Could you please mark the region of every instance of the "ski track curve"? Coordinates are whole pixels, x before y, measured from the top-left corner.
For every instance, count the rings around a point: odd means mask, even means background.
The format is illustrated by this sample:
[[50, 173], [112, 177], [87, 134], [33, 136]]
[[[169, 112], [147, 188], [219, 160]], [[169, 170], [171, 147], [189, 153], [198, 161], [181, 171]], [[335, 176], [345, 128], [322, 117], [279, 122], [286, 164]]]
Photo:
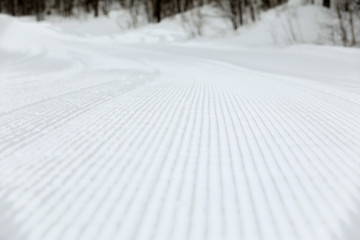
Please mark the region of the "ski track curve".
[[[0, 105], [0, 203], [6, 203], [6, 208], [2, 206], [2, 226], [9, 220], [11, 229], [18, 228], [18, 235], [0, 229], [0, 235], [19, 240], [93, 240], [189, 239], [301, 240], [331, 239], [342, 234], [342, 224], [349, 218], [351, 210], [355, 208], [360, 180], [360, 97], [355, 91], [349, 96], [347, 91], [333, 85], [251, 71], [228, 63], [172, 53], [163, 53], [148, 50], [138, 62], [154, 68], [153, 72], [130, 69], [90, 69], [73, 67], [69, 70], [63, 69], [58, 72], [40, 73], [28, 77], [24, 74], [2, 74], [0, 84], [3, 101]], [[15, 62], [18, 68], [32, 59], [27, 56]], [[141, 50], [134, 50], [135, 57], [141, 56]], [[132, 50], [125, 50], [131, 59]]]

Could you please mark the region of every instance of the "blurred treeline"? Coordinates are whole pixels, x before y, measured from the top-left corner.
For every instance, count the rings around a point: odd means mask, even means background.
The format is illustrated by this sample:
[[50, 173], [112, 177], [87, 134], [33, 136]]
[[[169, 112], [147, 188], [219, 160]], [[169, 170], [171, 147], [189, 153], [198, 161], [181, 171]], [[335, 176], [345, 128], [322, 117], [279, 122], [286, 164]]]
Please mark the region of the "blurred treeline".
[[159, 22], [164, 18], [180, 13], [184, 12], [190, 9], [211, 3], [227, 10], [231, 16], [232, 21], [235, 29], [244, 23], [244, 15], [248, 15], [255, 22], [257, 13], [261, 9], [267, 9], [280, 5], [288, 0], [0, 0], [0, 12], [9, 14], [13, 16], [36, 16], [38, 20], [42, 20], [47, 15], [58, 15], [66, 17], [72, 16], [76, 13], [82, 12], [92, 14], [96, 17], [100, 14], [107, 14], [114, 5], [119, 5], [123, 8], [133, 9], [135, 8], [143, 10], [139, 12], [145, 15], [149, 22]]

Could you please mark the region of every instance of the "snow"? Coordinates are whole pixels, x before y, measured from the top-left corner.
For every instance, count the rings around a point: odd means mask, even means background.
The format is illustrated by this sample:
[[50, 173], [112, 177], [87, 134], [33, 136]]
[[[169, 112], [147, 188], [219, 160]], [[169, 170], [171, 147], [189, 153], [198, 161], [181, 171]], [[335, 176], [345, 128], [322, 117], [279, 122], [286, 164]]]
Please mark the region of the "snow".
[[[210, 32], [200, 39], [189, 40], [174, 19], [126, 32], [116, 32], [114, 25], [100, 31], [98, 23], [91, 20], [78, 23], [73, 20], [58, 22], [54, 19], [40, 24], [28, 19], [16, 19], [0, 14], [0, 240], [42, 240], [189, 239], [310, 240], [355, 239], [360, 207], [360, 190], [360, 50], [337, 47], [311, 45], [311, 38], [303, 45], [280, 46], [260, 34], [265, 23], [248, 26], [233, 36], [213, 39]], [[298, 12], [311, 12], [315, 9], [304, 6]]]

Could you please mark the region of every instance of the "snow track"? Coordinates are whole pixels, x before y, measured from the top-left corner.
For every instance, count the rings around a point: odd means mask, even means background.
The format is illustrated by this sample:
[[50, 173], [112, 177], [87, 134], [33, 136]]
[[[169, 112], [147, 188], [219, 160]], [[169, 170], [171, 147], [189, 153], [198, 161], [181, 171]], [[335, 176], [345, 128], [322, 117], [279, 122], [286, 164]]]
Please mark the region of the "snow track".
[[[80, 56], [62, 69], [27, 75], [9, 71], [1, 74], [0, 135], [0, 225], [0, 236], [7, 240], [77, 240], [194, 239], [305, 240], [332, 239], [343, 235], [343, 222], [349, 220], [350, 212], [358, 206], [360, 174], [360, 95], [355, 91], [346, 91], [347, 82], [335, 84], [296, 77], [288, 77], [247, 69], [229, 59], [216, 59], [217, 49], [212, 56], [208, 50], [189, 48], [192, 54], [168, 46], [166, 51], [108, 46], [100, 46], [96, 42], [93, 53], [87, 49], [87, 57], [81, 57], [81, 50], [71, 49], [72, 56]], [[140, 68], [93, 68], [92, 60], [103, 55], [107, 57], [128, 59], [147, 66], [145, 70]], [[22, 70], [21, 64], [14, 67], [10, 61], [7, 69]], [[45, 61], [55, 60], [45, 54]], [[79, 69], [75, 66], [80, 62], [84, 64]], [[359, 87], [360, 81], [350, 80]], [[30, 61], [28, 56], [18, 61]]]

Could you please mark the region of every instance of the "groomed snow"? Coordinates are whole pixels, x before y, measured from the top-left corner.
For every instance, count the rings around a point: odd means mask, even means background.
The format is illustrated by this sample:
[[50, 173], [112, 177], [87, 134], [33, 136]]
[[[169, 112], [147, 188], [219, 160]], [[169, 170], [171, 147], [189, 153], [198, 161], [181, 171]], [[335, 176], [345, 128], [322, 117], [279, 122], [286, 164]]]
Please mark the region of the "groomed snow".
[[[124, 34], [101, 32], [96, 34], [67, 31], [64, 24], [50, 22], [39, 24], [27, 19], [20, 20], [0, 15], [0, 240], [11, 240], [169, 240], [200, 239], [229, 240], [311, 240], [356, 239], [356, 227], [359, 222], [360, 204], [360, 50], [310, 45], [283, 47], [271, 47], [266, 41], [263, 46], [247, 47], [235, 41], [247, 38], [241, 35], [226, 39], [185, 41], [185, 37], [177, 36], [169, 24], [145, 28]], [[143, 42], [128, 39], [145, 39]]]

